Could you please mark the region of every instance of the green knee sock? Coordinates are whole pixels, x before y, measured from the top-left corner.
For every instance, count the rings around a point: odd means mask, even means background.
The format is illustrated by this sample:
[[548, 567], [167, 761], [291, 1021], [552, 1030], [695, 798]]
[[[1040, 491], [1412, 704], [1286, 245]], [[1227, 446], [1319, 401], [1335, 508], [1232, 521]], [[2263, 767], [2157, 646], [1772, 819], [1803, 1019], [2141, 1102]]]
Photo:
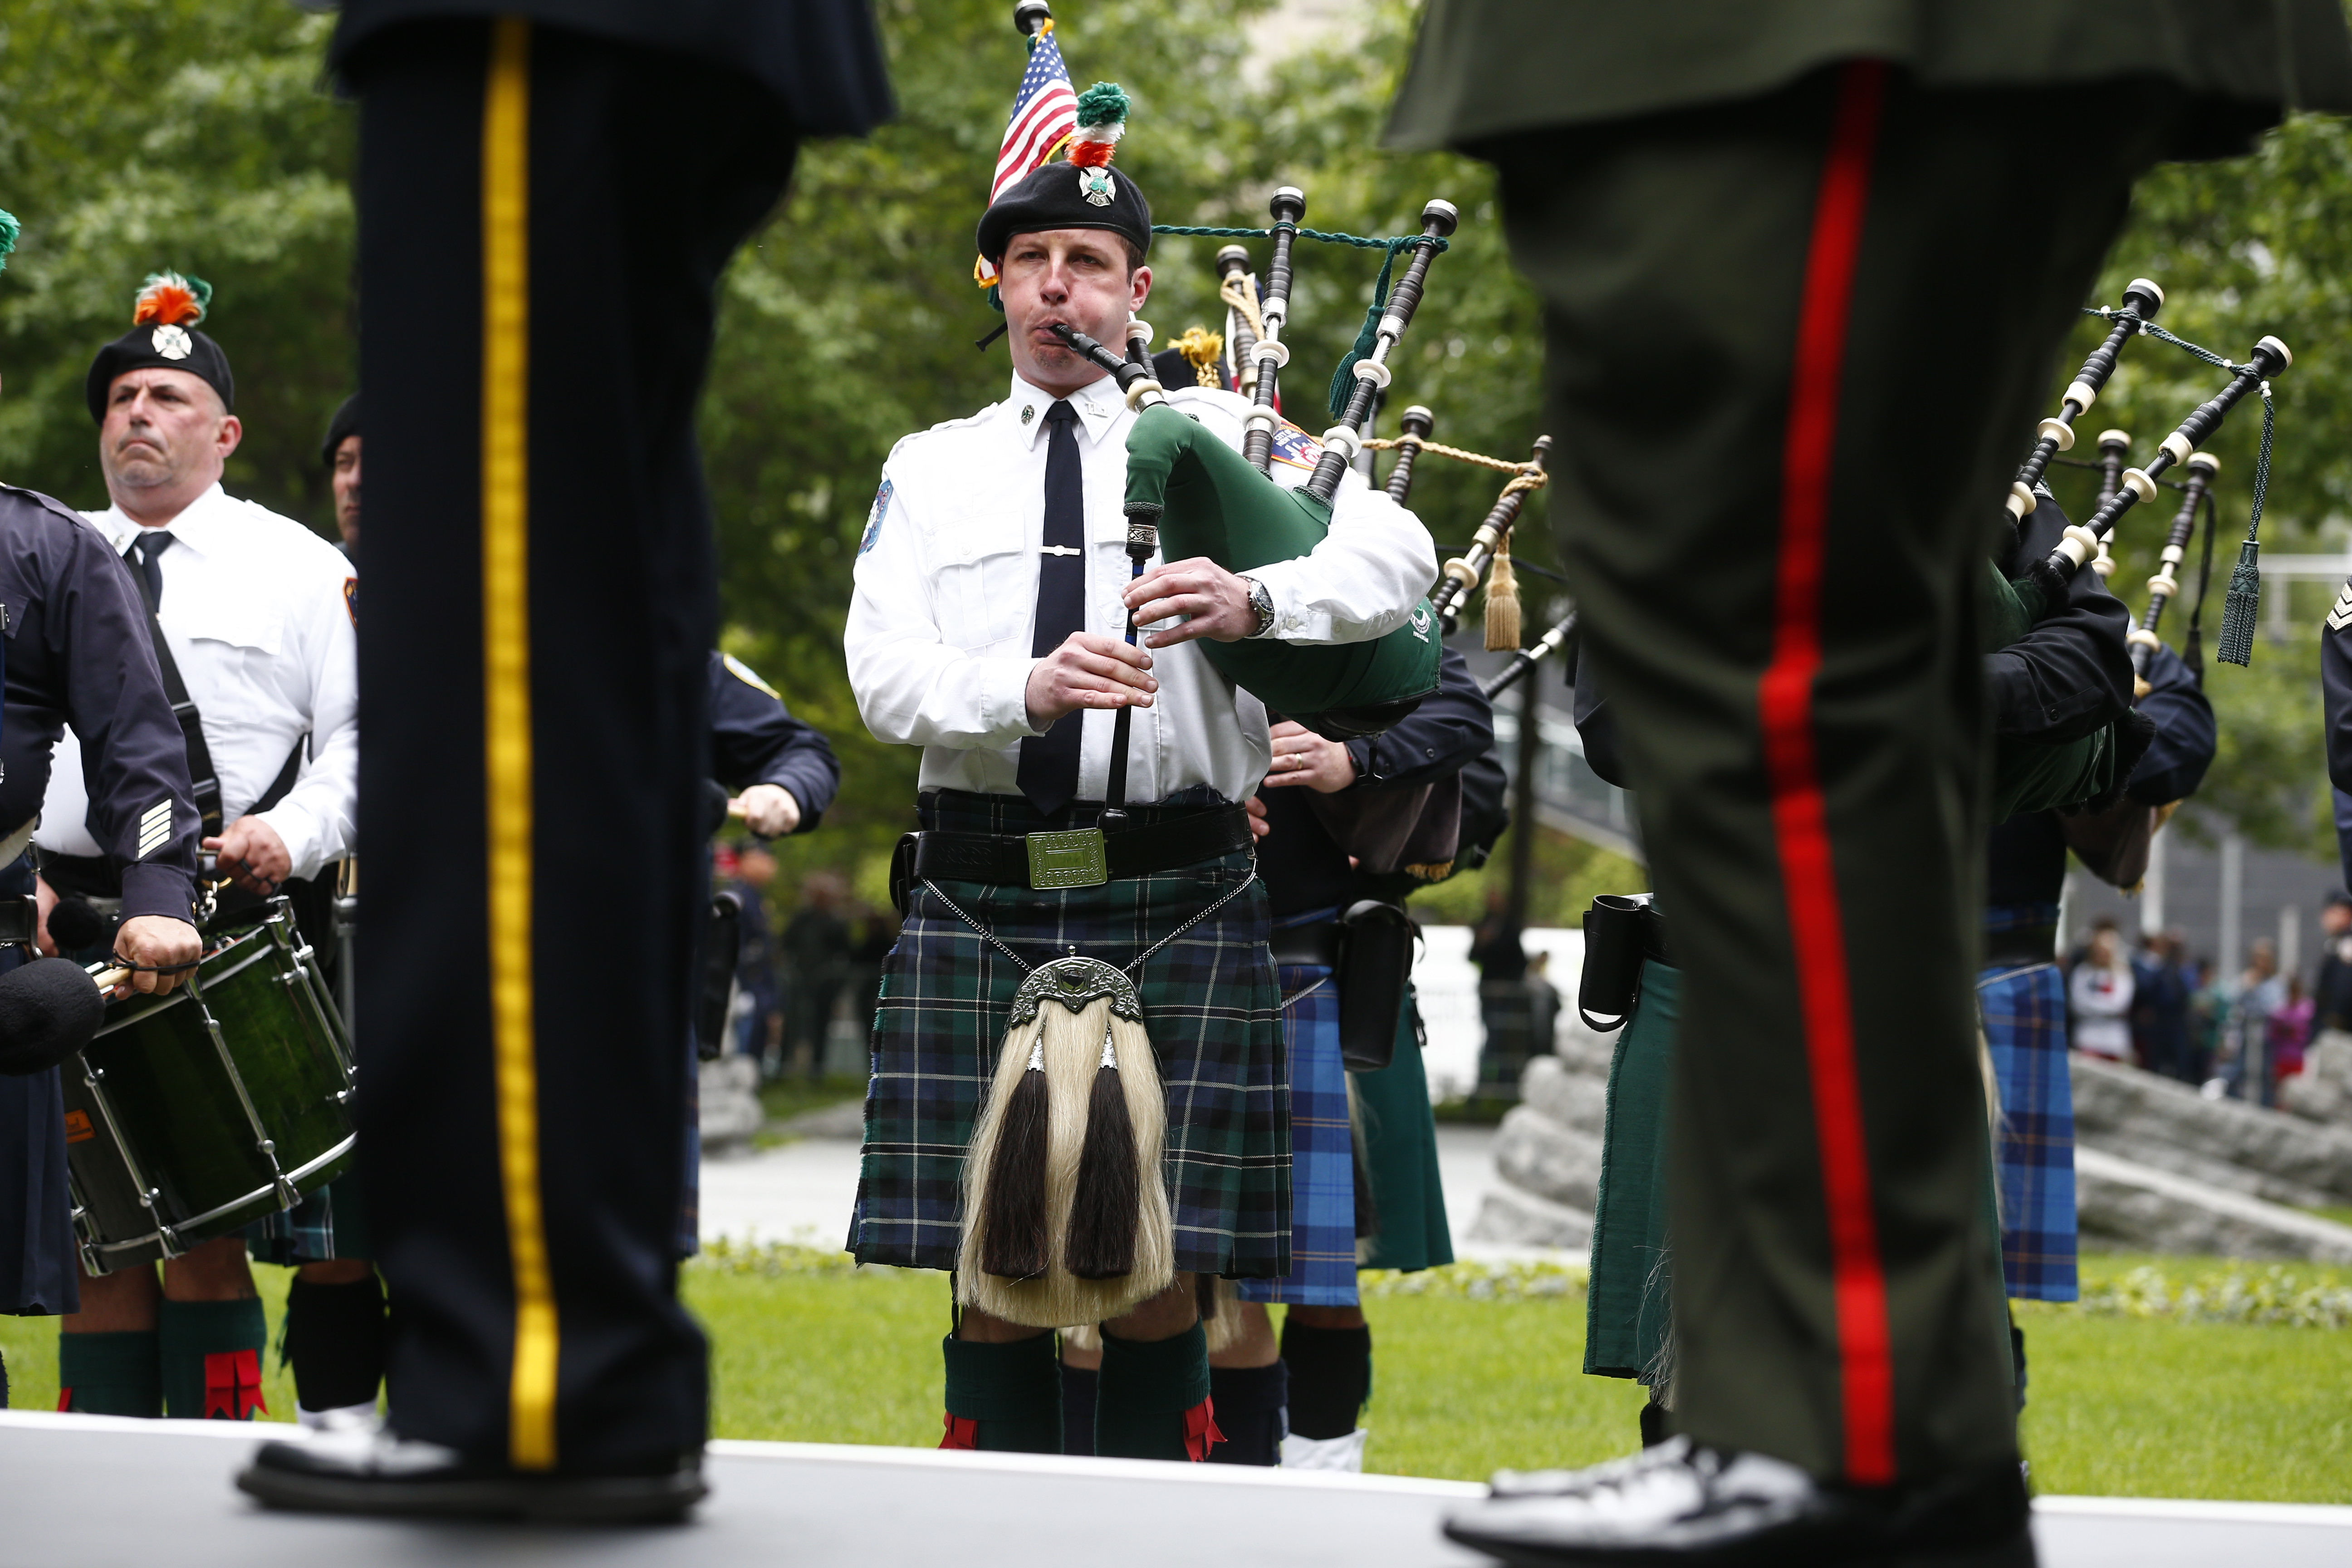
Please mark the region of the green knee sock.
[[165, 1299], [161, 1304], [159, 1318], [161, 1378], [167, 1413], [174, 1418], [247, 1419], [255, 1410], [266, 1410], [260, 1388], [260, 1354], [268, 1336], [264, 1310], [258, 1299], [224, 1301], [185, 1302]]
[[946, 1373], [947, 1437], [941, 1447], [1056, 1454], [1062, 1452], [1062, 1408], [1058, 1361], [1053, 1334], [1049, 1332], [1005, 1345], [962, 1342], [950, 1335], [943, 1342]]
[[156, 1331], [59, 1334], [58, 1342], [59, 1409], [79, 1413], [156, 1418], [163, 1414]]
[[1096, 1421], [1096, 1452], [1101, 1456], [1179, 1460], [1205, 1460], [1213, 1430], [1207, 1405], [1212, 1387], [1204, 1332], [1197, 1324], [1181, 1335], [1156, 1342], [1129, 1342], [1104, 1332]]

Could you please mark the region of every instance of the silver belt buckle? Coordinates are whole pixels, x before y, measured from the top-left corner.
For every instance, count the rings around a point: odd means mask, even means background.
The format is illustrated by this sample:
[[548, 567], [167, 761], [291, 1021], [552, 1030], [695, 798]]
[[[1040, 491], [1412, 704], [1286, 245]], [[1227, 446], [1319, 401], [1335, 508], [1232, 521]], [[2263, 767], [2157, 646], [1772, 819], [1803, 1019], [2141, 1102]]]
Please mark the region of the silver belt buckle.
[[1034, 832], [1024, 836], [1029, 865], [1029, 884], [1033, 889], [1045, 890], [1098, 886], [1108, 881], [1104, 833], [1098, 827], [1065, 831]]

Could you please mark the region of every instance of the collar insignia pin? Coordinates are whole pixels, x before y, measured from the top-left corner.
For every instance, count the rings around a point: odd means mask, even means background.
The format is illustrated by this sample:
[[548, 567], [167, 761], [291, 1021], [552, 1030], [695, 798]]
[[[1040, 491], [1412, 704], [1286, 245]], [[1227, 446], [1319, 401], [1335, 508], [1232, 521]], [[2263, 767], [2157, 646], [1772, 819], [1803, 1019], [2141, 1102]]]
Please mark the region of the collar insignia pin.
[[153, 351], [163, 358], [175, 361], [186, 359], [192, 352], [193, 344], [188, 333], [179, 326], [172, 324], [160, 324], [155, 328], [151, 340]]
[[1032, 422], [1034, 414], [1034, 404], [1024, 407], [1021, 416], [1021, 421], [1024, 426]]

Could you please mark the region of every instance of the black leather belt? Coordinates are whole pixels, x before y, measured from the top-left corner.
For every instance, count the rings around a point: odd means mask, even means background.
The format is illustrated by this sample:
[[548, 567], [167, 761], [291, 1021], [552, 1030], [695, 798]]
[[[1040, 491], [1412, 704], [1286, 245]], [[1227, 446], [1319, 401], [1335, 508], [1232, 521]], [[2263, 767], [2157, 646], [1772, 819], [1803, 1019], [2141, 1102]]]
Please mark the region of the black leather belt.
[[1098, 885], [1105, 880], [1135, 878], [1213, 859], [1249, 847], [1251, 838], [1245, 809], [1236, 805], [1217, 807], [1160, 823], [1106, 833], [1092, 828], [1020, 835], [994, 835], [927, 831], [915, 836], [914, 871], [918, 878], [1048, 889]]
[[1277, 928], [1272, 931], [1269, 943], [1273, 962], [1278, 966], [1316, 966], [1338, 968], [1341, 922], [1336, 918], [1302, 925]]
[[2055, 923], [2019, 927], [1986, 934], [1982, 963], [1986, 965], [2006, 964], [2031, 965], [2055, 962], [2059, 932]]

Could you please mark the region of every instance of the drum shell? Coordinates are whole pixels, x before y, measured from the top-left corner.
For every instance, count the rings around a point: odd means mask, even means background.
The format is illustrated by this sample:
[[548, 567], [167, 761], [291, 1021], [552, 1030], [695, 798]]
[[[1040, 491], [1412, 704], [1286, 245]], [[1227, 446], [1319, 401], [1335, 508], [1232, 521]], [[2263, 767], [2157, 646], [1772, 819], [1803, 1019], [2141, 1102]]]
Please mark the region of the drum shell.
[[[348, 1164], [352, 1152], [351, 1056], [340, 1019], [289, 913], [281, 907], [271, 920], [229, 939], [205, 957], [194, 984], [163, 998], [142, 997], [111, 1004], [98, 1037], [60, 1072], [68, 1121], [68, 1155], [86, 1268], [98, 1274], [162, 1258], [244, 1226], [330, 1181]], [[155, 1191], [152, 1208], [142, 1203], [132, 1168]], [[253, 1128], [257, 1118], [271, 1147], [265, 1151]]]

